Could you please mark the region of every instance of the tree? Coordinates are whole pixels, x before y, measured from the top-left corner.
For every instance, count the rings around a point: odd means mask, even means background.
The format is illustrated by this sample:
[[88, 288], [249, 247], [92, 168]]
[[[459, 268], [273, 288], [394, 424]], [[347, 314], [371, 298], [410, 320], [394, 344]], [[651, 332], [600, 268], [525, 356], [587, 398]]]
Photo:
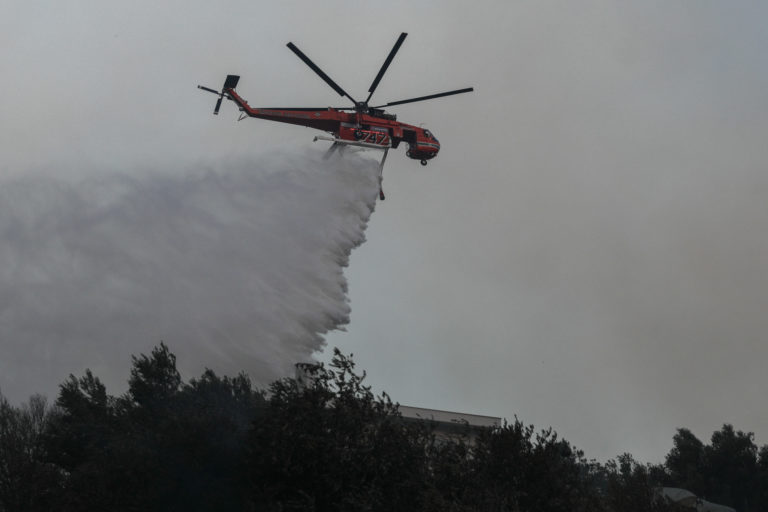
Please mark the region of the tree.
[[757, 487], [758, 491], [754, 499], [754, 508], [758, 510], [768, 510], [768, 445], [765, 445], [760, 448], [758, 456], [758, 464]]
[[713, 433], [711, 439], [711, 444], [705, 447], [705, 472], [707, 484], [707, 489], [703, 496], [710, 501], [731, 506], [740, 511], [748, 512], [757, 511], [758, 473], [757, 447], [754, 443], [754, 434], [750, 432], [735, 431], [732, 425], [726, 423], [720, 430]]
[[679, 429], [673, 440], [674, 446], [666, 458], [666, 467], [669, 477], [667, 484], [673, 486], [687, 489], [700, 497], [709, 501], [733, 507], [742, 512], [765, 510], [768, 503], [768, 496], [763, 490], [768, 479], [763, 480], [763, 464], [768, 468], [768, 451], [765, 459], [754, 442], [754, 435], [750, 432], [736, 431], [731, 424], [724, 424], [722, 428], [712, 434], [711, 443], [706, 446], [687, 429]]
[[527, 426], [517, 419], [512, 423], [506, 423], [500, 427], [481, 431], [471, 449], [470, 463], [473, 480], [468, 488], [471, 510], [499, 510], [522, 511], [535, 510], [544, 512], [601, 510], [599, 497], [586, 461], [581, 451], [575, 449], [565, 440], [560, 438], [551, 428], [536, 433], [533, 426]]
[[671, 486], [684, 488], [698, 495], [703, 495], [707, 489], [707, 483], [704, 474], [704, 445], [689, 429], [679, 428], [673, 438], [673, 446], [666, 458], [666, 467], [669, 473]]
[[166, 402], [177, 395], [182, 385], [182, 378], [176, 367], [176, 358], [163, 342], [159, 347], [155, 347], [152, 351], [151, 356], [142, 355], [138, 357], [132, 356], [132, 368], [130, 374], [128, 395], [135, 405], [142, 407], [149, 411], [156, 407], [162, 408]]
[[607, 510], [614, 512], [661, 512], [683, 510], [680, 506], [671, 503], [663, 497], [659, 490], [658, 482], [654, 480], [653, 473], [658, 473], [658, 468], [650, 465], [644, 465], [637, 462], [631, 454], [625, 453], [607, 463], [603, 470], [605, 474], [604, 493]]
[[221, 378], [208, 369], [199, 379], [184, 384], [176, 367], [176, 358], [162, 343], [148, 356], [134, 357], [128, 392], [120, 398], [109, 396], [101, 382], [88, 371], [80, 380], [72, 376], [62, 385], [57, 403], [61, 412], [54, 423], [49, 440], [55, 462], [67, 471], [66, 487], [59, 498], [62, 510], [244, 510], [248, 499], [245, 489], [243, 447], [250, 424], [264, 400], [245, 375]]
[[27, 403], [18, 408], [12, 407], [0, 392], [0, 512], [28, 512], [50, 510], [54, 508], [55, 496], [63, 481], [63, 475], [57, 467], [46, 462], [47, 454], [44, 442], [44, 437], [53, 412], [47, 405], [45, 398], [39, 395], [32, 396]]
[[466, 434], [460, 434], [453, 437], [441, 438], [431, 435], [427, 446], [427, 461], [429, 469], [425, 473], [426, 480], [423, 492], [423, 511], [428, 512], [469, 512], [477, 509], [472, 505], [477, 501], [477, 489], [473, 488], [475, 484], [475, 476], [472, 463], [473, 455]]
[[420, 428], [402, 422], [396, 407], [385, 393], [377, 398], [363, 382], [366, 374], [356, 375], [353, 361], [336, 350], [329, 368], [321, 364], [304, 366], [307, 379], [283, 379], [270, 385], [267, 411], [255, 421], [249, 444], [249, 465], [254, 501], [259, 510], [332, 511], [398, 511], [420, 510], [420, 497], [424, 480], [425, 438]]

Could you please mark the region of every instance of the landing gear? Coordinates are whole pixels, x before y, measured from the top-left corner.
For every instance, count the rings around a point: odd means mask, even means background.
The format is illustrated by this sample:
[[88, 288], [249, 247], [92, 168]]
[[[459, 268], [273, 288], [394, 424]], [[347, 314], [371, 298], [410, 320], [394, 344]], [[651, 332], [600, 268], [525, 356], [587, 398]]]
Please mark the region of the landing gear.
[[426, 166], [427, 164], [427, 160], [423, 159], [420, 162], [422, 166]]

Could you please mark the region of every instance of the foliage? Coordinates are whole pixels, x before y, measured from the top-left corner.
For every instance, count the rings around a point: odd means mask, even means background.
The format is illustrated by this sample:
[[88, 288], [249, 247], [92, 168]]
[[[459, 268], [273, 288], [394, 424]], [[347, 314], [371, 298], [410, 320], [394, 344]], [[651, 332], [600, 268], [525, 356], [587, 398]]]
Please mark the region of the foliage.
[[659, 482], [655, 481], [654, 474], [658, 475], [659, 468], [638, 463], [631, 454], [625, 453], [610, 461], [603, 467], [606, 502], [609, 510], [625, 512], [661, 512], [683, 510], [682, 508], [668, 502], [659, 491]]
[[731, 424], [725, 424], [722, 428], [711, 435], [711, 444], [705, 445], [687, 429], [679, 429], [673, 439], [674, 446], [666, 457], [667, 485], [685, 488], [704, 499], [736, 508], [740, 512], [747, 512], [768, 510], [768, 462], [768, 445], [759, 450], [754, 441], [754, 434], [735, 430]]
[[284, 379], [271, 384], [267, 412], [255, 422], [249, 445], [249, 463], [254, 500], [260, 510], [353, 511], [420, 510], [419, 496], [425, 457], [423, 429], [401, 422], [397, 407], [386, 394], [376, 398], [363, 382], [366, 374], [356, 375], [353, 361], [336, 350], [329, 368], [322, 365], [303, 365], [303, 379]]
[[704, 466], [704, 444], [688, 429], [680, 428], [673, 438], [673, 446], [666, 458], [666, 467], [669, 473], [669, 484], [689, 490], [698, 496], [702, 495], [706, 492], [707, 484], [702, 475], [701, 471]]
[[88, 371], [80, 380], [72, 376], [62, 385], [57, 405], [61, 412], [51, 430], [52, 461], [68, 472], [67, 485], [60, 501], [65, 510], [101, 509], [108, 510], [211, 510], [219, 507], [236, 510], [243, 507], [246, 499], [242, 491], [242, 449], [250, 423], [263, 401], [263, 395], [253, 390], [248, 377], [221, 378], [209, 369], [198, 379], [184, 385], [176, 368], [175, 356], [162, 343], [151, 355], [134, 358], [128, 393], [118, 398], [108, 396], [102, 383]]
[[679, 509], [661, 498], [660, 486], [683, 487], [710, 501], [733, 506], [740, 512], [768, 510], [768, 446], [757, 449], [752, 434], [734, 430], [729, 424], [714, 433], [708, 446], [686, 429], [679, 429], [663, 465], [642, 465], [626, 453], [603, 465], [590, 460], [551, 429], [539, 430], [518, 420], [485, 430], [457, 425], [451, 434], [435, 430], [435, 424], [405, 420], [387, 394], [375, 396], [350, 358], [336, 350], [330, 365], [302, 365], [299, 378], [277, 380], [265, 391], [255, 390], [247, 376], [220, 377], [210, 370], [185, 383], [177, 369], [175, 357], [163, 343], [149, 354], [133, 358], [126, 394], [111, 397], [102, 382], [88, 370], [82, 377], [70, 376], [61, 386], [55, 406], [49, 407], [39, 395], [20, 407], [12, 407], [0, 394], [0, 512], [50, 510], [74, 511], [85, 510], [246, 510], [314, 512], [336, 511], [517, 512], [665, 512]]
[[45, 398], [39, 395], [32, 396], [28, 403], [18, 408], [11, 407], [4, 396], [0, 393], [0, 512], [28, 512], [54, 509], [54, 495], [62, 484], [63, 476], [59, 468], [45, 462], [48, 457], [44, 441], [45, 433], [54, 411], [47, 406]]
[[464, 500], [469, 510], [511, 510], [564, 511], [599, 510], [598, 496], [588, 474], [582, 452], [574, 449], [567, 441], [560, 439], [553, 430], [549, 429], [536, 433], [533, 426], [527, 426], [517, 419], [512, 423], [506, 423], [497, 428], [480, 431], [468, 453], [469, 479], [463, 487]]

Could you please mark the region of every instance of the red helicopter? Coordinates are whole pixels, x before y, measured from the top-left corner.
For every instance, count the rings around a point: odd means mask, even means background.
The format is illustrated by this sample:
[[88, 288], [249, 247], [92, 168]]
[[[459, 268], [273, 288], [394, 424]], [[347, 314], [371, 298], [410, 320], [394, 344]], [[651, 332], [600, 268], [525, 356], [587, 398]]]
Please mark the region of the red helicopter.
[[[219, 95], [214, 111], [217, 116], [224, 97], [236, 103], [241, 113], [239, 120], [251, 117], [310, 127], [329, 132], [332, 136], [316, 136], [314, 140], [327, 140], [333, 143], [327, 153], [326, 159], [336, 150], [345, 146], [354, 146], [385, 150], [379, 166], [380, 178], [389, 148], [397, 148], [402, 141], [408, 144], [407, 157], [418, 160], [424, 165], [440, 151], [440, 143], [429, 130], [397, 121], [396, 116], [385, 112], [382, 108], [474, 91], [472, 87], [391, 102], [377, 106], [369, 106], [369, 102], [379, 83], [408, 34], [402, 32], [368, 90], [369, 94], [365, 101], [357, 101], [339, 86], [290, 41], [286, 46], [292, 51], [322, 79], [341, 96], [346, 96], [355, 105], [350, 107], [294, 108], [273, 107], [267, 108], [253, 108], [235, 90], [240, 77], [236, 75], [228, 75], [220, 92], [198, 84], [198, 88]], [[380, 199], [384, 199], [383, 188], [380, 192]]]

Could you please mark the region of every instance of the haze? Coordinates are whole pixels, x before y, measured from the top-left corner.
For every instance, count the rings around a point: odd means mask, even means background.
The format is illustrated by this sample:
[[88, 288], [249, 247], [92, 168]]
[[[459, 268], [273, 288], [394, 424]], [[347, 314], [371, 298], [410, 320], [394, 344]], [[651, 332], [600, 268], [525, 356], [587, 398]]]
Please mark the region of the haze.
[[[541, 427], [551, 426], [590, 456], [605, 459], [629, 451], [642, 460], [661, 461], [677, 427], [687, 427], [705, 439], [725, 422], [755, 433], [758, 444], [768, 443], [768, 415], [765, 403], [768, 312], [766, 130], [768, 122], [765, 4], [757, 2], [567, 1], [507, 2], [391, 2], [384, 6], [355, 2], [285, 2], [267, 6], [252, 2], [0, 2], [0, 182], [7, 197], [11, 181], [80, 183], [89, 178], [150, 180], [161, 171], [178, 178], [222, 162], [247, 161], [260, 168], [267, 155], [324, 152], [309, 129], [251, 120], [237, 123], [231, 103], [213, 118], [213, 97], [194, 88], [198, 84], [219, 88], [227, 72], [242, 75], [238, 91], [254, 106], [341, 106], [345, 103], [284, 46], [292, 40], [353, 96], [365, 91], [400, 32], [410, 33], [374, 97], [382, 103], [472, 85], [476, 92], [392, 109], [402, 121], [430, 128], [442, 142], [441, 154], [425, 168], [397, 153], [389, 156], [385, 173], [386, 201], [378, 205], [346, 272], [352, 309], [347, 331], [328, 334], [326, 343], [352, 353], [373, 384], [404, 404], [521, 419]], [[111, 338], [87, 341], [88, 349], [54, 361], [40, 388], [15, 390], [15, 401], [35, 391], [54, 395], [56, 383], [98, 358], [109, 359], [110, 382], [124, 379], [129, 362]], [[19, 344], [19, 332], [2, 323], [0, 359], [40, 361], [52, 352], [44, 345]], [[205, 365], [208, 352], [184, 340], [165, 339], [188, 369]], [[29, 368], [5, 364], [0, 380], [3, 392]], [[6, 267], [4, 301], [21, 304], [8, 286], [19, 283]], [[110, 200], [96, 190], [77, 196], [88, 205]], [[158, 338], [150, 332], [139, 343], [151, 346]], [[3, 234], [4, 247], [18, 240]], [[23, 203], [34, 217], [35, 203]]]

